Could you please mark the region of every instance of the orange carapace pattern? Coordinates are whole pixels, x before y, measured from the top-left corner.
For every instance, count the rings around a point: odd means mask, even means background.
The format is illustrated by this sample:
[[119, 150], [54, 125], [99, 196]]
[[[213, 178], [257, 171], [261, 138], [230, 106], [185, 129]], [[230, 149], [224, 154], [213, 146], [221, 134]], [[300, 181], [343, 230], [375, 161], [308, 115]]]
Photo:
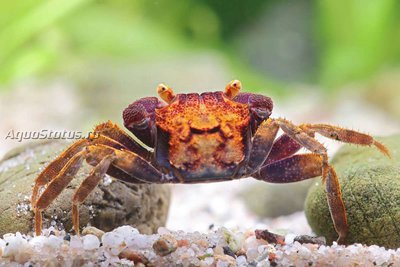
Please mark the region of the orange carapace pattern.
[[213, 92], [215, 93], [191, 94], [179, 94], [171, 104], [163, 108], [156, 110], [156, 122], [157, 126], [169, 135], [169, 163], [177, 169], [200, 173], [211, 171], [216, 174], [225, 172], [227, 166], [239, 164], [245, 157], [245, 151], [246, 135], [248, 131], [250, 116], [248, 105], [235, 102], [226, 97], [222, 92]]

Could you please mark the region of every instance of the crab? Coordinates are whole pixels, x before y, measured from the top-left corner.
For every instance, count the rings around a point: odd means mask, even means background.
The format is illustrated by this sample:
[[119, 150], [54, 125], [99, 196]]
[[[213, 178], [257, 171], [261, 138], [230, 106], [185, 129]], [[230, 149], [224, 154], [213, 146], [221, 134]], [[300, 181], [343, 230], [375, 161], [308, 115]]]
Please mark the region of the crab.
[[[326, 194], [332, 220], [338, 236], [338, 243], [344, 243], [348, 229], [346, 212], [337, 175], [328, 160], [327, 149], [315, 137], [315, 133], [342, 142], [366, 146], [375, 146], [384, 154], [389, 156], [389, 149], [369, 135], [354, 131], [326, 124], [306, 124], [296, 125], [287, 119], [270, 117], [273, 107], [271, 98], [258, 94], [239, 92], [242, 86], [239, 80], [229, 82], [224, 91], [199, 93], [175, 94], [171, 88], [161, 83], [156, 89], [162, 101], [155, 97], [144, 97], [129, 105], [123, 112], [124, 125], [137, 139], [126, 133], [118, 126], [110, 121], [98, 125], [88, 138], [78, 140], [66, 149], [39, 174], [35, 181], [31, 201], [35, 216], [35, 233], [40, 236], [42, 227], [42, 213], [72, 180], [85, 160], [93, 168], [88, 177], [84, 179], [74, 194], [72, 201], [72, 215], [73, 229], [79, 235], [79, 206], [102, 179], [107, 174], [119, 180], [130, 183], [181, 183], [185, 184], [224, 181], [250, 177], [270, 183], [290, 183], [321, 176], [326, 186]], [[308, 149], [310, 153], [296, 153], [302, 148]], [[284, 132], [278, 136], [279, 129]]]

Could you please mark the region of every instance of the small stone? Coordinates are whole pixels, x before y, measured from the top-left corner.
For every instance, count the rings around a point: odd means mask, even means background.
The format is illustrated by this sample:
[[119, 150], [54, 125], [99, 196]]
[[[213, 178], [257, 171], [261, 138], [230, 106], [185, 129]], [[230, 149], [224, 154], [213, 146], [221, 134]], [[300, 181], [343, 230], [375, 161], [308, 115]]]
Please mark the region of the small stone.
[[247, 265], [247, 261], [245, 256], [240, 256], [236, 258], [236, 262], [237, 266], [245, 266]]
[[177, 249], [177, 242], [174, 236], [170, 235], [163, 235], [153, 244], [153, 248], [156, 254], [160, 255], [161, 256], [165, 256], [173, 252]]
[[124, 237], [121, 235], [115, 232], [106, 232], [102, 237], [102, 243], [103, 245], [111, 255], [117, 255], [126, 247], [126, 243], [124, 241]]
[[6, 245], [3, 252], [3, 256], [4, 258], [8, 258], [12, 261], [15, 261], [19, 263], [22, 263], [27, 262], [30, 256], [28, 252], [29, 252], [30, 248], [27, 241], [18, 233], [14, 236], [8, 236], [4, 237], [4, 241], [6, 242]]
[[235, 233], [225, 228], [222, 228], [225, 239], [228, 244], [228, 245], [233, 252], [236, 253], [236, 251], [237, 251], [242, 248], [243, 245], [245, 240], [244, 235], [241, 233]]
[[217, 263], [217, 266], [221, 266], [221, 267], [225, 266], [228, 267], [233, 266], [231, 267], [236, 266], [236, 262], [235, 258], [232, 257], [228, 255], [215, 255], [214, 258]]
[[83, 246], [82, 240], [77, 236], [72, 236], [70, 242], [70, 247], [73, 248], [77, 249], [81, 249]]
[[141, 234], [137, 234], [124, 239], [127, 246], [130, 247], [137, 249], [147, 249], [151, 248], [151, 247], [154, 242], [153, 238], [149, 238], [149, 236]]
[[71, 236], [68, 234], [66, 234], [63, 239], [66, 241], [70, 241], [71, 240]]
[[161, 235], [171, 234], [171, 232], [165, 227], [159, 227], [157, 231], [158, 234]]
[[184, 239], [182, 240], [177, 240], [178, 244], [178, 247], [188, 247], [190, 244], [188, 240]]
[[295, 239], [297, 235], [293, 234], [287, 234], [285, 237], [284, 243], [285, 242], [286, 244], [290, 244], [294, 242], [294, 238]]
[[249, 262], [251, 262], [255, 260], [258, 256], [259, 252], [258, 254], [258, 249], [256, 248], [249, 248], [246, 253], [246, 256]]
[[146, 265], [150, 262], [149, 261], [142, 253], [130, 248], [125, 248], [117, 257], [127, 259], [134, 262], [135, 266], [139, 263]]
[[212, 257], [206, 257], [204, 260], [205, 264], [209, 265], [209, 266], [213, 264], [214, 260], [214, 258]]
[[126, 238], [131, 236], [139, 234], [139, 231], [135, 228], [131, 226], [127, 225], [123, 225], [125, 226], [120, 226], [112, 231]]
[[223, 247], [219, 246], [217, 246], [212, 250], [214, 251], [214, 255], [224, 255], [224, 252]]
[[47, 238], [44, 236], [37, 236], [33, 237], [33, 238], [29, 240], [29, 244], [34, 247], [42, 247], [46, 241]]
[[97, 228], [92, 226], [87, 226], [89, 227], [85, 227], [82, 231], [82, 235], [86, 235], [90, 234], [94, 235], [100, 239], [101, 239], [104, 234], [104, 231], [101, 230]]
[[224, 246], [223, 248], [224, 254], [228, 255], [234, 258], [236, 258], [236, 256], [234, 252], [233, 252], [229, 246]]
[[0, 248], [4, 248], [6, 246], [6, 242], [2, 239], [0, 237]]
[[99, 248], [100, 244], [100, 242], [97, 236], [90, 234], [88, 234], [83, 237], [83, 248], [86, 250], [93, 250]]
[[257, 239], [261, 239], [265, 240], [269, 243], [279, 244], [284, 245], [285, 243], [285, 237], [281, 235], [276, 234], [268, 231], [269, 230], [255, 230], [255, 235]]
[[45, 245], [50, 248], [54, 249], [55, 250], [59, 248], [63, 243], [63, 239], [61, 237], [57, 237], [57, 236], [52, 235], [47, 238], [46, 239]]
[[301, 244], [307, 244], [305, 243], [321, 245], [326, 245], [326, 241], [324, 237], [318, 237], [306, 235], [299, 235], [301, 236], [296, 236], [293, 241], [296, 241], [300, 243]]

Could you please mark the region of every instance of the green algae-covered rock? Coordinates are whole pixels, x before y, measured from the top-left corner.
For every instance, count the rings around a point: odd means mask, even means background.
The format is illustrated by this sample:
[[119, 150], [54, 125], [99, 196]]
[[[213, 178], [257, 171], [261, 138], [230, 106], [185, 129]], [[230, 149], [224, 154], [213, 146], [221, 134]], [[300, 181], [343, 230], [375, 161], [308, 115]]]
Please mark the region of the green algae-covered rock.
[[[121, 225], [132, 225], [137, 228], [143, 233], [149, 234], [153, 233], [166, 222], [170, 197], [170, 188], [166, 185], [138, 185], [125, 183], [108, 178], [99, 184], [80, 207], [80, 227], [90, 224], [105, 231], [109, 231]], [[33, 213], [30, 209], [30, 199], [34, 182], [41, 168], [65, 149], [67, 143], [58, 141], [46, 141], [22, 146], [11, 151], [0, 161], [0, 236], [6, 233], [13, 232], [30, 233], [33, 229]], [[57, 227], [65, 227], [68, 232], [72, 228], [71, 213], [72, 197], [78, 185], [89, 174], [91, 167], [85, 163], [71, 183], [60, 195], [44, 212], [44, 227], [49, 227], [51, 223]]]
[[[384, 156], [375, 148], [345, 145], [335, 156], [332, 162], [338, 173], [344, 202], [347, 212], [349, 227], [349, 232], [346, 240], [346, 244], [357, 243], [384, 246], [388, 248], [395, 248], [400, 247], [400, 135], [377, 139], [388, 147], [392, 156], [392, 160]], [[325, 189], [320, 180], [315, 185], [311, 187], [305, 202], [305, 211], [309, 224], [317, 235], [325, 236], [328, 242], [336, 241], [337, 236], [332, 223], [325, 195]]]

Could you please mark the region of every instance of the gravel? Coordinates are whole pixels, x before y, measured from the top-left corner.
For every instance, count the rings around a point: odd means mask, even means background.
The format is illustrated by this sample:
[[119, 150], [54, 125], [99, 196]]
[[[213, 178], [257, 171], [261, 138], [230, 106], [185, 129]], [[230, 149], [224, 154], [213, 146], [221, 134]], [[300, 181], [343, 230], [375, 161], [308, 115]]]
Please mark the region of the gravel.
[[331, 246], [308, 243], [300, 244], [294, 234], [288, 234], [277, 244], [269, 243], [253, 230], [246, 231], [232, 230], [223, 227], [206, 233], [177, 231], [171, 231], [165, 228], [159, 228], [157, 234], [149, 235], [140, 234], [136, 229], [130, 226], [122, 226], [110, 232], [104, 233], [100, 238], [92, 234], [88, 234], [83, 236], [67, 235], [64, 230], [60, 231], [53, 227], [44, 230], [42, 236], [34, 237], [17, 233], [4, 235], [0, 242], [0, 266], [135, 266], [211, 266], [215, 267], [230, 266], [371, 266], [400, 266], [400, 249], [394, 250], [376, 246], [365, 246], [358, 244], [347, 246], [340, 246], [334, 242]]

